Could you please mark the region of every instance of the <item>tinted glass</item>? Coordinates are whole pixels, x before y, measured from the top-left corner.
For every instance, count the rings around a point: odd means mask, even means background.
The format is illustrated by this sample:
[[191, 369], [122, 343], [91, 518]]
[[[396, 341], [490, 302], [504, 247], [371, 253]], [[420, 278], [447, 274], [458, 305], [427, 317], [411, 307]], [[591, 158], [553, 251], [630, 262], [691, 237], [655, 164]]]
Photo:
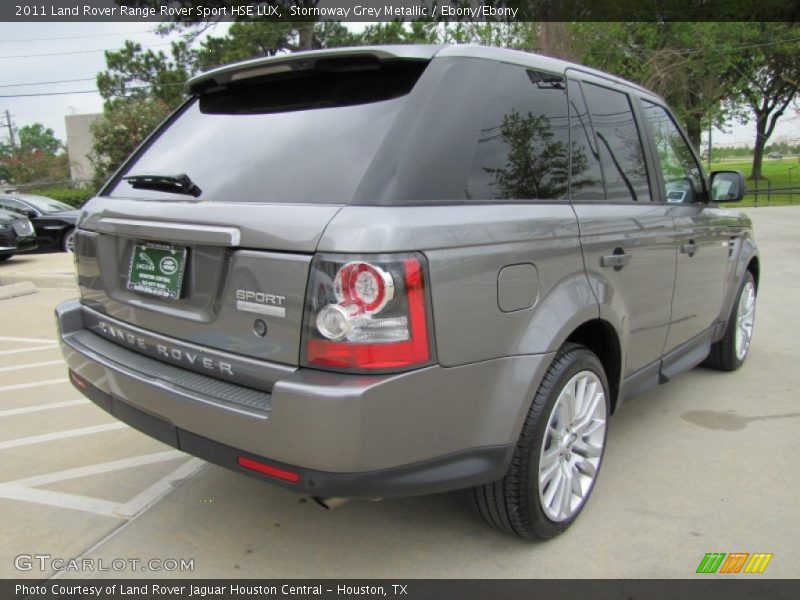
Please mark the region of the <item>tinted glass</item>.
[[703, 188], [701, 172], [699, 167], [689, 146], [665, 108], [643, 100], [644, 112], [648, 126], [654, 142], [665, 185], [664, 197], [667, 202], [674, 203], [689, 203], [698, 201]]
[[[124, 175], [169, 175], [186, 174], [202, 191], [199, 201], [338, 204], [348, 202], [407, 98], [407, 94], [422, 68], [416, 63], [416, 70], [386, 73], [376, 68], [359, 75], [346, 70], [342, 73], [303, 74], [295, 81], [282, 77], [275, 81], [254, 80], [246, 85], [240, 82], [230, 89], [207, 93], [192, 101], [168, 127], [164, 129], [141, 156], [126, 168]], [[186, 201], [187, 196], [145, 189], [133, 189], [126, 181], [119, 181], [110, 192], [112, 196]]]
[[597, 139], [597, 144], [605, 182], [607, 199], [611, 201], [632, 201], [647, 202], [651, 200], [642, 145], [628, 96], [627, 94], [591, 84], [582, 84]]
[[570, 197], [574, 200], [604, 200], [605, 196], [599, 154], [588, 110], [583, 95], [580, 84], [575, 81], [568, 81], [569, 105], [569, 114], [571, 133], [571, 174]]
[[501, 65], [495, 85], [495, 93], [487, 108], [465, 189], [465, 198], [473, 200], [510, 199], [520, 200], [537, 199], [558, 199], [566, 197], [568, 189], [568, 121], [566, 92], [563, 78], [510, 65]]

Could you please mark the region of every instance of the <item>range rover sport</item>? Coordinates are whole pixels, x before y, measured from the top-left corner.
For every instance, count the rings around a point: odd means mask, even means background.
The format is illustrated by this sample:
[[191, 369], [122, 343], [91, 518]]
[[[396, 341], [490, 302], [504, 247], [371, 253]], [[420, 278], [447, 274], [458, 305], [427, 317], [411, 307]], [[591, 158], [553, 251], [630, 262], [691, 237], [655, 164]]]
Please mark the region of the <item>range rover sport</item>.
[[719, 205], [743, 198], [744, 182], [740, 172], [704, 173], [696, 154], [664, 101], [641, 87], [597, 71], [533, 54], [471, 46], [385, 46], [299, 53], [221, 67], [189, 81], [190, 99], [159, 127], [84, 208], [74, 235], [80, 297], [57, 307], [61, 343], [72, 382], [87, 397], [122, 421], [187, 453], [331, 503], [340, 499], [396, 497], [468, 488], [470, 501], [488, 523], [525, 538], [551, 538], [574, 522], [592, 491], [602, 460], [610, 414], [630, 399], [701, 363], [725, 371], [737, 369], [748, 356], [760, 263], [748, 217]]

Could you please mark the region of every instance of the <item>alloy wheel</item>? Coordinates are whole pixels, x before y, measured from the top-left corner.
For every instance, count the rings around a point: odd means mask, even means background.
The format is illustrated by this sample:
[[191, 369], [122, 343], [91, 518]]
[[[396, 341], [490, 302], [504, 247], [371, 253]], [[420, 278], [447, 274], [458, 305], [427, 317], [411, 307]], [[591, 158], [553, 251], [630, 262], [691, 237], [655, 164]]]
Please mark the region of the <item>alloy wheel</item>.
[[607, 413], [605, 391], [599, 378], [593, 371], [585, 370], [574, 375], [564, 386], [557, 399], [548, 420], [539, 460], [538, 484], [540, 501], [544, 512], [551, 521], [560, 522], [567, 520], [578, 511], [590, 492], [598, 471], [604, 448]]

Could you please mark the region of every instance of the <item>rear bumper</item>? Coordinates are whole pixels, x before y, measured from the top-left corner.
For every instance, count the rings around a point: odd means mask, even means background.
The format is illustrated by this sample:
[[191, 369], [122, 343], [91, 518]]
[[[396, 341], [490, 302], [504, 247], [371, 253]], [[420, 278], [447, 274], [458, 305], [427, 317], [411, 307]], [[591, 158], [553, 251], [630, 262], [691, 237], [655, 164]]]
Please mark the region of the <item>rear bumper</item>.
[[[161, 441], [222, 466], [274, 482], [294, 490], [327, 497], [384, 497], [418, 495], [468, 487], [500, 479], [508, 467], [535, 384], [549, 363], [550, 355], [520, 356], [450, 368], [434, 366], [407, 373], [370, 377], [297, 369], [275, 383], [270, 392], [242, 387], [164, 364], [94, 334], [83, 326], [83, 307], [78, 300], [62, 303], [56, 310], [62, 347], [75, 386], [94, 402], [123, 421]], [[237, 464], [241, 456], [299, 475], [296, 482], [289, 482], [256, 473]]]

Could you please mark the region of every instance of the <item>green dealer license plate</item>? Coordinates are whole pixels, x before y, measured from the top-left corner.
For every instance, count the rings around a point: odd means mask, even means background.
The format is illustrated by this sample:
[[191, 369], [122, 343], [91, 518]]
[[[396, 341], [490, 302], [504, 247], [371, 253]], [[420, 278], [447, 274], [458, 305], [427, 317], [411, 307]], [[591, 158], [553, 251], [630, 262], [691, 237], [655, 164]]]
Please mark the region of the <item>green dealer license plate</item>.
[[178, 299], [180, 296], [187, 254], [187, 249], [183, 247], [151, 242], [134, 244], [130, 265], [127, 289], [171, 299]]

